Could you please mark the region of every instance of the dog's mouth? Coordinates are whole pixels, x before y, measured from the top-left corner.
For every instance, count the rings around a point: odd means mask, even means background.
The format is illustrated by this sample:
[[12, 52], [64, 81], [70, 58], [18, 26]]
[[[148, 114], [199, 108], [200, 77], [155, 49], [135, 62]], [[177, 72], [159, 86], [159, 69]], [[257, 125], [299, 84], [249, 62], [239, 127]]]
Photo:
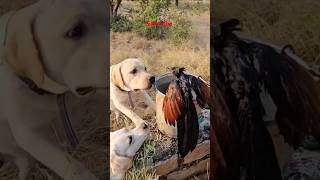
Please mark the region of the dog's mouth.
[[91, 92], [95, 90], [95, 88], [91, 87], [80, 87], [82, 88], [77, 88], [76, 91], [79, 95], [83, 96], [86, 95]]
[[143, 88], [141, 88], [133, 89], [133, 91], [147, 90], [151, 89], [153, 85], [153, 84], [150, 83], [147, 87]]

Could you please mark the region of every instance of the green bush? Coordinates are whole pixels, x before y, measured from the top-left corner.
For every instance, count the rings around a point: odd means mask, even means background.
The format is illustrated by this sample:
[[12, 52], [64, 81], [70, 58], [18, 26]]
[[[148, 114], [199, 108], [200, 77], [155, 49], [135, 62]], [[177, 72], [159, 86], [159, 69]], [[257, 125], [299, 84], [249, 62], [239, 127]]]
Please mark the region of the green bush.
[[148, 26], [144, 24], [147, 22], [163, 22], [167, 21], [166, 17], [165, 17], [168, 10], [168, 5], [169, 5], [167, 0], [139, 0], [139, 5], [136, 10], [136, 12], [133, 18], [133, 29], [141, 35], [146, 37], [150, 39], [161, 39], [165, 37], [168, 32], [168, 27], [160, 26]]
[[[171, 6], [168, 0], [139, 0], [139, 6], [135, 9], [136, 13], [133, 17], [133, 30], [141, 35], [150, 39], [160, 39], [169, 38], [173, 43], [177, 44], [181, 43], [190, 38], [191, 30], [191, 22], [184, 13], [176, 8]], [[147, 22], [161, 22], [159, 23], [168, 22], [172, 22], [174, 26], [148, 26], [144, 24]]]
[[133, 24], [131, 19], [127, 16], [119, 15], [115, 17], [112, 17], [111, 20], [111, 31], [116, 32], [124, 32], [131, 31], [133, 27]]
[[177, 10], [173, 10], [171, 13], [171, 19], [173, 23], [173, 25], [170, 30], [169, 37], [171, 41], [172, 42], [177, 45], [178, 44], [180, 44], [186, 41], [191, 38], [192, 24], [191, 22], [181, 11]]

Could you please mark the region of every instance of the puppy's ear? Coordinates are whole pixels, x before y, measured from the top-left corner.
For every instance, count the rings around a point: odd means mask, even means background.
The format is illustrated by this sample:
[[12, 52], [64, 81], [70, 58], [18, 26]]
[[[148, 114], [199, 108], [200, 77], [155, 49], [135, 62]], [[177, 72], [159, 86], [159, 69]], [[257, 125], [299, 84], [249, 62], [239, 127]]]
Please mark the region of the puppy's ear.
[[121, 70], [122, 64], [123, 63], [120, 63], [112, 66], [111, 75], [111, 79], [112, 83], [121, 89], [125, 91], [130, 91], [130, 90], [125, 84], [123, 79], [123, 75]]
[[112, 172], [112, 173], [117, 175], [120, 174], [125, 174], [125, 172], [131, 168], [132, 164], [132, 159], [128, 157], [120, 156], [115, 153], [112, 153], [111, 155], [110, 164], [110, 168]]
[[49, 78], [45, 72], [41, 58], [41, 53], [37, 44], [35, 34], [36, 31], [34, 26], [36, 18], [44, 7], [42, 1], [33, 5], [29, 6], [17, 11], [10, 19], [8, 26], [8, 30], [6, 39], [5, 50], [5, 58], [8, 64], [10, 65], [14, 72], [21, 76], [25, 77], [33, 81], [38, 87], [46, 90], [50, 92], [59, 94], [64, 92], [68, 89], [66, 87], [60, 84]]

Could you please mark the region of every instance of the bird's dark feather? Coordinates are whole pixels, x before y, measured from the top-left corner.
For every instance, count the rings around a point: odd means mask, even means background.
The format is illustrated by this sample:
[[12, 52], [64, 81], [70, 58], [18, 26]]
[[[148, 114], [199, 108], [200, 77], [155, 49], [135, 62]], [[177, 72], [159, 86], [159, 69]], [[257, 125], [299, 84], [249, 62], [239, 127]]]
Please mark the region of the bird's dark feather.
[[256, 55], [260, 65], [262, 84], [266, 90], [271, 96], [277, 108], [276, 119], [281, 133], [289, 144], [296, 148], [301, 144], [305, 136], [310, 135], [320, 138], [320, 83], [316, 80], [314, 76], [320, 77], [295, 61], [286, 54], [277, 53], [269, 47], [259, 44], [252, 43], [252, 46], [263, 50], [269, 52], [268, 54], [260, 53]]
[[211, 167], [212, 179], [224, 179], [228, 180], [237, 179], [240, 173], [240, 141], [238, 129], [236, 127], [231, 113], [227, 105], [226, 101], [226, 97], [223, 93], [219, 88], [215, 88], [214, 94], [212, 96], [212, 104], [210, 113], [211, 119], [211, 142], [210, 146], [211, 150], [211, 156], [212, 162]]
[[190, 79], [190, 83], [196, 95], [196, 99], [198, 104], [201, 108], [205, 108], [205, 105], [208, 105], [211, 98], [210, 90], [210, 86], [207, 84], [202, 80], [198, 77], [193, 76], [189, 75], [188, 76], [189, 81]]
[[178, 135], [177, 133], [178, 139], [178, 150], [182, 158], [186, 156], [190, 151], [193, 151], [197, 144], [197, 142], [199, 131], [198, 119], [196, 109], [194, 104], [193, 103], [192, 98], [185, 96], [184, 98], [186, 107], [184, 109], [184, 116], [181, 117], [181, 119], [177, 120], [177, 125]]
[[[223, 23], [220, 28], [222, 32], [214, 36], [213, 40], [214, 52], [213, 66], [214, 72], [210, 77], [214, 77], [215, 87], [214, 105], [212, 110], [213, 130], [211, 140], [215, 139], [218, 142], [213, 142], [213, 148], [219, 152], [217, 159], [221, 162], [214, 162], [211, 164], [217, 168], [212, 176], [222, 177], [219, 179], [229, 179], [229, 174], [233, 174], [232, 179], [238, 179], [243, 178], [247, 180], [256, 179], [262, 180], [266, 179], [281, 179], [281, 173], [277, 161], [271, 137], [265, 126], [263, 119], [266, 111], [260, 95], [262, 91], [269, 93], [277, 109], [275, 118], [278, 123], [280, 131], [284, 136], [285, 140], [295, 147], [298, 146], [306, 135], [312, 135], [316, 137], [320, 137], [320, 108], [319, 104], [320, 100], [320, 84], [312, 77], [316, 75], [284, 53], [279, 53], [269, 46], [258, 43], [253, 43], [240, 39], [232, 32], [237, 24], [235, 20], [231, 23]], [[239, 161], [238, 165], [235, 161]]]

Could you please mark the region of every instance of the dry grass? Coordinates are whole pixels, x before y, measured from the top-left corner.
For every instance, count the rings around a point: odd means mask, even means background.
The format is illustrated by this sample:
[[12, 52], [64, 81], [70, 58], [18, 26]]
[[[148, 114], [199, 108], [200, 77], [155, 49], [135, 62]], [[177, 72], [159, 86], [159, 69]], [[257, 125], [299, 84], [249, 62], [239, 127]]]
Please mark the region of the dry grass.
[[249, 34], [274, 43], [279, 45], [292, 44], [296, 52], [303, 59], [310, 64], [320, 64], [320, 23], [319, 19], [320, 13], [320, 2], [315, 0], [308, 0], [304, 1], [296, 0], [254, 0], [249, 2], [244, 0], [215, 0], [214, 13], [214, 18], [238, 18], [242, 23], [243, 30]]
[[209, 80], [209, 44], [205, 47], [201, 47], [200, 42], [199, 45], [191, 41], [202, 41], [196, 37], [192, 40], [184, 44], [180, 47], [175, 46], [171, 44], [166, 40], [154, 41], [156, 40], [148, 40], [133, 33], [129, 32], [130, 33], [111, 33], [111, 64], [117, 63], [127, 58], [132, 57], [138, 57], [143, 59], [150, 72], [156, 74], [160, 74], [168, 71], [168, 67], [178, 66], [182, 66], [187, 68], [187, 70], [196, 74], [202, 75], [205, 79]]

